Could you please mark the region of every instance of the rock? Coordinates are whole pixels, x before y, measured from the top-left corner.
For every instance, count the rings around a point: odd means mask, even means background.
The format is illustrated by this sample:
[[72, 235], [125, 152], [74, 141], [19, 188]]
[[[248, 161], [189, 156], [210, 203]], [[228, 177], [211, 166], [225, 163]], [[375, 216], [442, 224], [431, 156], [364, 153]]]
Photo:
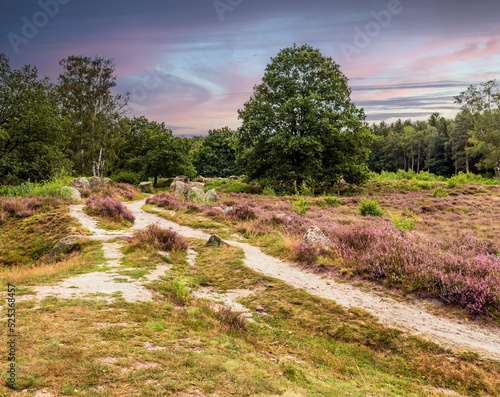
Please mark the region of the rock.
[[239, 180], [239, 178], [240, 177], [236, 176], [233, 175], [228, 178], [231, 180]]
[[86, 177], [81, 177], [83, 178], [76, 178], [70, 181], [69, 186], [74, 188], [76, 189], [83, 195], [91, 191], [91, 186], [89, 182]]
[[332, 244], [331, 240], [317, 227], [312, 227], [308, 229], [303, 238], [303, 240], [308, 246], [316, 248], [325, 249], [329, 248]]
[[179, 181], [184, 183], [188, 183], [189, 182], [189, 178], [186, 176], [177, 176], [174, 180], [174, 182]]
[[265, 309], [261, 306], [260, 305], [256, 307], [256, 312], [262, 313], [265, 312]]
[[145, 192], [153, 189], [153, 182], [149, 181], [145, 182], [140, 182], [138, 186], [138, 188], [140, 191]]
[[187, 193], [187, 184], [183, 182], [174, 180], [171, 185], [170, 188], [170, 192], [171, 192], [178, 196], [185, 196]]
[[229, 207], [228, 207], [222, 210], [224, 214], [226, 214], [234, 208], [231, 206]]
[[110, 184], [113, 181], [109, 178], [103, 178], [102, 180], [102, 184], [106, 186]]
[[276, 214], [274, 217], [277, 219], [285, 221], [291, 221], [291, 218], [285, 214]]
[[202, 177], [204, 176], [199, 176], [196, 181], [196, 182], [205, 183], [206, 183], [206, 178]]
[[210, 189], [205, 195], [205, 202], [209, 203], [218, 202], [218, 196], [215, 190], [216, 189]]
[[187, 184], [187, 198], [194, 201], [200, 201], [198, 202], [204, 201], [205, 197], [205, 192], [204, 185], [203, 183], [195, 182], [191, 182]]
[[171, 257], [169, 253], [165, 251], [158, 251], [157, 254], [161, 257], [167, 260], [168, 263], [172, 263], [172, 261]]
[[90, 184], [91, 188], [98, 187], [104, 184], [102, 179], [98, 177], [93, 176], [88, 179], [88, 180]]
[[85, 238], [85, 236], [75, 235], [70, 235], [72, 236], [67, 236], [57, 242], [51, 250], [48, 256], [48, 261], [51, 262], [57, 259], [62, 253], [69, 252], [79, 240]]
[[209, 239], [207, 243], [204, 245], [207, 247], [214, 247], [227, 246], [228, 244], [222, 240], [219, 236], [215, 235], [212, 235]]
[[67, 191], [68, 192], [70, 193], [70, 198], [80, 201], [82, 198], [81, 193], [76, 189], [73, 187], [67, 186], [63, 186], [65, 187], [62, 187], [63, 192]]
[[240, 175], [239, 179], [242, 180], [246, 178], [246, 175]]

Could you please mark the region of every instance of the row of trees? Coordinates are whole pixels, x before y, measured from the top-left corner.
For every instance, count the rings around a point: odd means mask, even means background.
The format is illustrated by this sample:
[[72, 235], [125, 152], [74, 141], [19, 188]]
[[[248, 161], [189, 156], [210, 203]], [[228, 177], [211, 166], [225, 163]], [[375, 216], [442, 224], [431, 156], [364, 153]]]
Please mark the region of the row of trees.
[[295, 46], [279, 51], [267, 66], [261, 84], [254, 86], [254, 93], [238, 113], [243, 125], [236, 131], [225, 128], [209, 131], [208, 136], [189, 139], [175, 137], [165, 125], [142, 117], [127, 118], [128, 94], [111, 94], [116, 85], [113, 61], [97, 58], [71, 56], [61, 61], [62, 72], [56, 83], [39, 77], [36, 67], [27, 66], [13, 71], [6, 56], [0, 55], [0, 183], [15, 183], [29, 179], [33, 181], [47, 179], [65, 169], [76, 175], [105, 176], [125, 171], [141, 177], [167, 177], [181, 174], [225, 177], [242, 173], [280, 191], [291, 191], [303, 183], [314, 188], [329, 187], [343, 180], [349, 183], [361, 184], [367, 181], [370, 171], [425, 170], [441, 175], [450, 175], [459, 171], [494, 170], [500, 175], [500, 89], [495, 81], [472, 87], [455, 98], [462, 108], [455, 120], [446, 120], [435, 113], [425, 122], [398, 121], [390, 125], [383, 123], [368, 128], [363, 110], [358, 108], [351, 102], [348, 81], [336, 63], [308, 45]]
[[398, 121], [389, 125], [383, 122], [372, 126], [372, 131], [375, 136], [371, 149], [369, 164], [371, 170], [377, 172], [384, 171], [411, 170], [417, 172], [424, 170], [440, 175], [447, 176], [461, 172], [493, 172], [500, 178], [500, 84], [493, 80], [482, 84], [469, 86], [467, 90], [455, 97], [455, 101], [462, 109], [453, 120], [448, 120], [435, 113], [425, 122]]
[[70, 169], [74, 174], [103, 176], [126, 170], [144, 177], [166, 177], [179, 174], [213, 176], [227, 176], [243, 173], [281, 190], [288, 191], [303, 183], [313, 186], [329, 186], [343, 180], [354, 183], [364, 183], [368, 177], [367, 159], [372, 136], [364, 120], [364, 113], [351, 102], [347, 80], [336, 63], [309, 46], [294, 46], [281, 51], [267, 67], [261, 84], [255, 86], [254, 94], [239, 112], [243, 127], [235, 131], [225, 128], [210, 131], [206, 138], [183, 139], [175, 136], [164, 125], [142, 117], [126, 118], [128, 95], [113, 95], [112, 90], [116, 86], [113, 61], [97, 58], [71, 56], [59, 62], [63, 70], [55, 84], [39, 77], [36, 67], [26, 66], [20, 70], [12, 70], [6, 57], [0, 54], [0, 82], [1, 86], [0, 109], [0, 177], [2, 183], [47, 179], [62, 169]]

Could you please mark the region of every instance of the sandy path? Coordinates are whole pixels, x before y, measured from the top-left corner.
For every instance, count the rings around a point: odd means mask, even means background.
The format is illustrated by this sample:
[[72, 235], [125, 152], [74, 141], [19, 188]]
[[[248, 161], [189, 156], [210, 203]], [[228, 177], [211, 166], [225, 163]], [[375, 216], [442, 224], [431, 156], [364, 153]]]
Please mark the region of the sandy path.
[[[398, 328], [413, 334], [421, 334], [429, 339], [446, 347], [461, 351], [475, 351], [483, 356], [500, 360], [500, 336], [498, 332], [492, 332], [485, 330], [474, 324], [439, 317], [425, 311], [425, 306], [421, 303], [410, 304], [398, 302], [388, 297], [380, 297], [373, 293], [364, 292], [351, 285], [343, 283], [336, 283], [334, 279], [307, 272], [291, 264], [264, 254], [259, 248], [240, 242], [228, 241], [228, 243], [241, 248], [245, 254], [244, 264], [252, 269], [265, 275], [280, 279], [292, 286], [298, 288], [303, 288], [314, 295], [333, 300], [340, 305], [347, 307], [355, 306], [366, 310], [379, 318], [381, 322], [389, 326]], [[201, 231], [177, 224], [155, 215], [141, 211], [144, 201], [125, 204], [136, 216], [135, 224], [131, 229], [138, 230], [155, 223], [165, 227], [171, 227], [184, 237], [208, 239], [209, 235]]]

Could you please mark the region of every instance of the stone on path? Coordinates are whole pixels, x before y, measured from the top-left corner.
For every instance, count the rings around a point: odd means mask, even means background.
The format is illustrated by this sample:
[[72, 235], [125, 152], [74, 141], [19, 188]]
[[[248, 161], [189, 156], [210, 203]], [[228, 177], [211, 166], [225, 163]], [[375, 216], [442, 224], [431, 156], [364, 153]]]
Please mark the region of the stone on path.
[[209, 239], [207, 243], [204, 245], [207, 247], [214, 247], [227, 246], [228, 244], [222, 240], [219, 236], [215, 235], [212, 235]]

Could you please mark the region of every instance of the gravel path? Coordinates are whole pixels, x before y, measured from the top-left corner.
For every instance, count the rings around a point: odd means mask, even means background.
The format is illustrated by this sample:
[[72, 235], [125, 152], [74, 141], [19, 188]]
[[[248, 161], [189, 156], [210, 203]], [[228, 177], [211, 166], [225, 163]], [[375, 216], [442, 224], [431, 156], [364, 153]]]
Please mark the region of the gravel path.
[[[337, 283], [334, 279], [307, 272], [292, 264], [264, 254], [259, 248], [241, 242], [227, 241], [231, 245], [241, 248], [245, 254], [244, 262], [246, 266], [265, 275], [280, 279], [296, 288], [302, 288], [314, 295], [333, 300], [345, 307], [359, 307], [378, 317], [382, 323], [405, 331], [412, 334], [421, 335], [443, 346], [460, 351], [474, 351], [485, 357], [500, 360], [500, 336], [497, 330], [491, 331], [483, 329], [477, 325], [440, 317], [427, 312], [423, 303], [400, 303], [389, 297], [378, 295], [372, 292], [365, 292], [347, 283]], [[38, 295], [56, 294], [65, 297], [81, 296], [87, 293], [104, 292], [110, 293], [121, 291], [125, 299], [132, 301], [151, 299], [151, 295], [140, 282], [115, 282], [112, 278], [120, 277], [112, 269], [104, 273], [92, 273], [67, 279], [57, 286], [36, 288]], [[134, 213], [136, 220], [131, 230], [124, 232], [107, 232], [97, 227], [97, 222], [82, 212], [82, 206], [71, 206], [71, 214], [95, 234], [89, 238], [107, 240], [121, 236], [128, 236], [135, 230], [141, 230], [152, 224], [158, 224], [164, 227], [170, 227], [185, 237], [209, 240], [210, 235], [201, 231], [177, 224], [153, 214], [147, 213], [141, 209], [145, 201], [124, 204]], [[119, 266], [121, 255], [118, 243], [104, 243], [105, 255], [108, 260], [107, 267]], [[156, 278], [168, 271], [168, 266], [158, 268], [148, 279]], [[193, 261], [193, 251], [189, 261]]]
[[[405, 331], [412, 334], [420, 334], [441, 345], [460, 351], [475, 351], [482, 356], [500, 360], [500, 336], [497, 330], [493, 331], [485, 330], [475, 324], [439, 317], [427, 312], [423, 303], [410, 304], [398, 302], [389, 297], [382, 297], [370, 292], [365, 292], [351, 285], [344, 283], [337, 283], [334, 279], [307, 272], [294, 265], [265, 254], [258, 248], [244, 243], [233, 241], [226, 241], [230, 244], [241, 248], [245, 254], [244, 264], [252, 269], [265, 275], [280, 279], [296, 288], [303, 288], [314, 295], [333, 300], [345, 307], [359, 307], [378, 317], [382, 323]], [[165, 227], [171, 227], [184, 237], [208, 239], [209, 235], [201, 231], [177, 224], [155, 215], [141, 211], [144, 201], [126, 204], [136, 217], [135, 224], [132, 229], [142, 229], [151, 224], [159, 224]]]

